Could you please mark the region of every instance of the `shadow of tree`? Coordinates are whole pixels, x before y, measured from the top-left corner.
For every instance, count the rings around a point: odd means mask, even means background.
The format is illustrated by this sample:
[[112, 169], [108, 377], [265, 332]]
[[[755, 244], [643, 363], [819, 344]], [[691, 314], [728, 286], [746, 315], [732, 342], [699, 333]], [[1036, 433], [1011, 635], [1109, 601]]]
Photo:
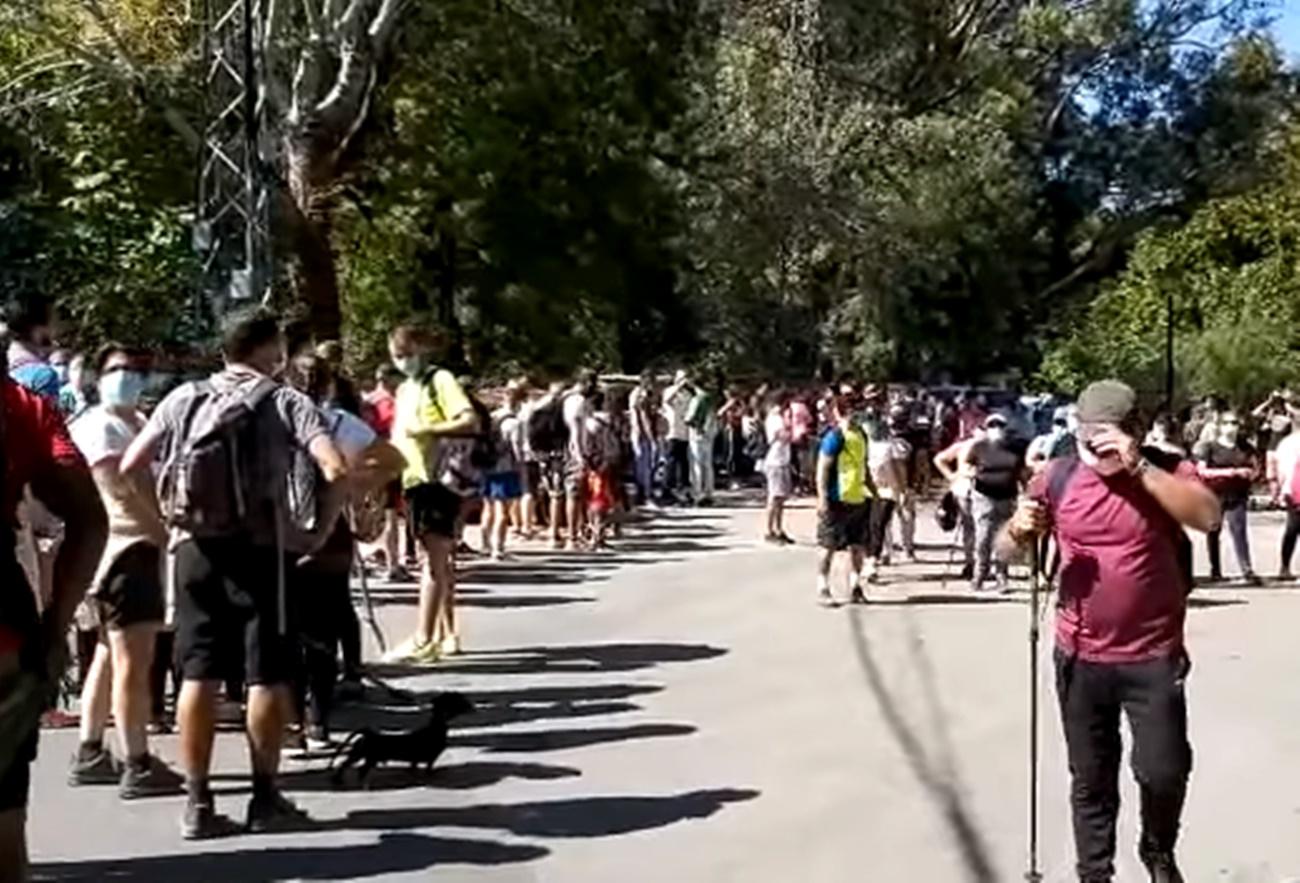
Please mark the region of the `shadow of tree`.
[[897, 701], [889, 689], [868, 645], [859, 608], [852, 608], [850, 612], [851, 633], [854, 651], [867, 684], [891, 733], [902, 749], [913, 773], [937, 804], [962, 856], [969, 880], [975, 883], [995, 883], [997, 878], [985, 840], [965, 803], [954, 754], [948, 741], [946, 721], [939, 705], [932, 672], [919, 642], [913, 641], [912, 649], [914, 664], [918, 665], [926, 700], [930, 707], [937, 745], [935, 749], [928, 749], [900, 709]]

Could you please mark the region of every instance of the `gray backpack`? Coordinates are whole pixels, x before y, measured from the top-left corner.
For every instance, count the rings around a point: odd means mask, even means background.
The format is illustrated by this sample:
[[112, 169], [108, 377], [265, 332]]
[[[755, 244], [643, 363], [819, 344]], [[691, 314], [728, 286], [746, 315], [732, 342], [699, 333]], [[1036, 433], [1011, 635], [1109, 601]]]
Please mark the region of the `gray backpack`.
[[159, 495], [166, 524], [197, 536], [216, 537], [248, 532], [250, 518], [275, 518], [279, 500], [274, 499], [275, 488], [284, 486], [273, 473], [275, 466], [268, 461], [263, 407], [279, 385], [268, 378], [232, 390], [219, 392], [209, 381], [192, 384], [192, 396], [186, 403], [179, 432], [172, 441], [160, 476]]

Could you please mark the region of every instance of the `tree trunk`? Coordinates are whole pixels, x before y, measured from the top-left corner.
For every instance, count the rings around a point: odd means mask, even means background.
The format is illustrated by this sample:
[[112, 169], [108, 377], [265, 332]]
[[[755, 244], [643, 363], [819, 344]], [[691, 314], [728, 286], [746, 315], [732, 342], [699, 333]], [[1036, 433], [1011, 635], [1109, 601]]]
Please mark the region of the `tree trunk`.
[[333, 200], [329, 191], [334, 174], [332, 156], [323, 156], [309, 135], [291, 135], [286, 140], [286, 177], [289, 191], [281, 202], [285, 211], [280, 236], [288, 262], [291, 285], [297, 302], [305, 311], [305, 325], [315, 342], [340, 338], [342, 318], [337, 270], [330, 235], [332, 222]]

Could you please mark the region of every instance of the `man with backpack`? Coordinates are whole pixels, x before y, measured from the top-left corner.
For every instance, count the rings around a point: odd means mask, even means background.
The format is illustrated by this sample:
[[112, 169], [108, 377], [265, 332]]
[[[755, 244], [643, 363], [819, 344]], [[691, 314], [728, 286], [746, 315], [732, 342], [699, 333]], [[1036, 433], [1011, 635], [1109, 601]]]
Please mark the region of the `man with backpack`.
[[401, 480], [413, 530], [425, 553], [425, 568], [422, 572], [417, 627], [413, 635], [386, 654], [385, 661], [430, 664], [444, 656], [461, 652], [455, 609], [455, 580], [453, 560], [463, 493], [467, 488], [462, 441], [490, 428], [482, 425], [473, 401], [452, 372], [437, 366], [433, 358], [439, 342], [433, 332], [421, 326], [403, 324], [394, 329], [389, 338], [389, 350], [393, 363], [407, 378], [398, 390], [392, 441], [407, 461]]
[[234, 822], [216, 812], [209, 781], [218, 688], [224, 680], [242, 675], [247, 684], [247, 722], [253, 790], [247, 809], [247, 830], [254, 833], [302, 828], [309, 820], [275, 788], [297, 643], [288, 626], [286, 576], [292, 564], [286, 536], [294, 528], [288, 479], [303, 456], [309, 456], [327, 484], [343, 479], [347, 468], [314, 401], [272, 379], [285, 363], [285, 340], [276, 314], [260, 307], [232, 313], [221, 330], [225, 368], [205, 381], [183, 384], [165, 397], [119, 461], [123, 474], [150, 467], [161, 452], [160, 504], [171, 534], [172, 568], [176, 599], [177, 649], [183, 680], [178, 706], [181, 762], [186, 776], [187, 801], [180, 830], [184, 839], [203, 839], [235, 832]]
[[[0, 376], [0, 878], [26, 880], [28, 864], [25, 831], [31, 764], [36, 755], [40, 717], [59, 682], [66, 660], [66, 631], [98, 565], [107, 535], [107, 519], [87, 466], [69, 436], [53, 401], [31, 392], [5, 376]], [[64, 523], [64, 542], [59, 545], [54, 564], [52, 598], [42, 613], [37, 611], [36, 596], [16, 555], [17, 509], [26, 488]]]
[[1138, 446], [1134, 391], [1120, 382], [1106, 380], [1089, 386], [1079, 399], [1077, 456], [1056, 459], [1035, 479], [1000, 540], [1000, 553], [1009, 558], [1051, 529], [1061, 550], [1055, 660], [1057, 688], [1071, 774], [1078, 877], [1082, 883], [1108, 883], [1112, 880], [1121, 757], [1121, 713], [1129, 718], [1134, 771], [1140, 790], [1142, 830], [1139, 851], [1154, 883], [1182, 882], [1173, 854], [1191, 766], [1184, 687], [1189, 667], [1184, 635], [1187, 595], [1191, 587], [1190, 544], [1183, 529], [1215, 530], [1221, 517], [1217, 498], [1200, 482], [1191, 463]]

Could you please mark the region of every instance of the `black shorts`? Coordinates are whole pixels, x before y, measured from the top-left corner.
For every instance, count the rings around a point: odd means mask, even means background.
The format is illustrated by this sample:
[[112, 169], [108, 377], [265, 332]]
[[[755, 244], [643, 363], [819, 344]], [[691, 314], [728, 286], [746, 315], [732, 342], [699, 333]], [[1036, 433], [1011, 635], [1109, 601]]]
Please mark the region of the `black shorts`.
[[141, 542], [130, 547], [121, 554], [112, 566], [95, 600], [101, 624], [109, 629], [120, 629], [143, 623], [162, 623], [165, 618], [165, 603], [161, 572], [161, 552], [155, 545]]
[[281, 617], [284, 606], [279, 579], [280, 565], [288, 579], [292, 564], [273, 548], [253, 544], [245, 539], [205, 539], [184, 541], [175, 551], [177, 652], [183, 676], [187, 680], [226, 680], [240, 677], [253, 686], [287, 684], [293, 672], [293, 638]]
[[429, 534], [448, 539], [455, 538], [457, 521], [461, 513], [462, 498], [445, 486], [437, 483], [428, 483], [413, 486], [404, 490], [413, 529], [416, 536]]
[[524, 486], [523, 490], [524, 494], [532, 496], [538, 495], [542, 487], [541, 480], [541, 464], [534, 461], [525, 462], [523, 473], [524, 479]]
[[819, 547], [840, 551], [854, 547], [866, 547], [870, 509], [869, 504], [852, 504], [832, 502], [819, 515], [817, 535]]

